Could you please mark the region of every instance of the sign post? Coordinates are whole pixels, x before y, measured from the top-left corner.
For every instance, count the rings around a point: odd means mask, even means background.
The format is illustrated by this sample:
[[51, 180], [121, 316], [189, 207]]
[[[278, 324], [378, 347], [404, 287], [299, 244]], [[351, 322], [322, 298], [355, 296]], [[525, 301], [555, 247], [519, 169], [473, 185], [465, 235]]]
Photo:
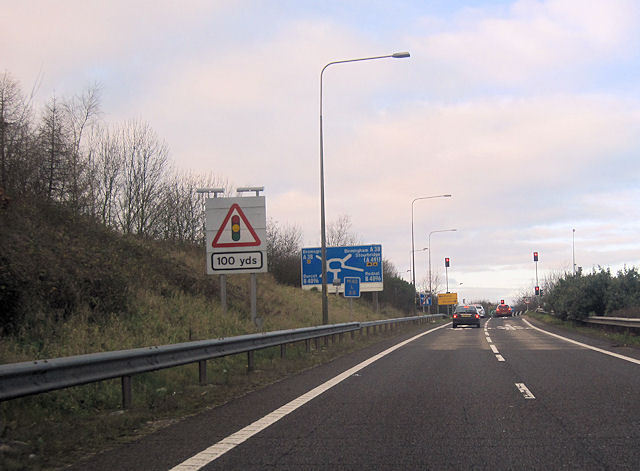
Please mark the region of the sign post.
[[353, 298], [360, 298], [360, 278], [356, 277], [344, 277], [344, 297], [349, 299], [350, 312], [351, 320], [353, 320]]
[[[256, 298], [257, 288], [256, 273], [262, 273], [267, 272], [266, 235], [266, 200], [264, 196], [259, 196], [259, 192], [263, 191], [263, 187], [237, 188], [239, 194], [246, 191], [256, 191], [256, 196], [250, 197], [210, 198], [206, 199], [206, 220], [207, 274], [219, 274], [221, 278], [221, 286], [225, 286], [225, 299], [226, 297], [226, 281], [223, 277], [227, 274], [251, 273], [250, 301], [252, 322], [256, 323]], [[226, 312], [226, 298], [222, 309]]]

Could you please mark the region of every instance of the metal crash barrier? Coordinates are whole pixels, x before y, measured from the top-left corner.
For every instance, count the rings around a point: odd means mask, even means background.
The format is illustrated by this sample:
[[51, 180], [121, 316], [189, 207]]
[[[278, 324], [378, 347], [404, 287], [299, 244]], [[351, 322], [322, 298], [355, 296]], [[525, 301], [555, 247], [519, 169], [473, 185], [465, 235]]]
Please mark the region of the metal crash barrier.
[[362, 332], [370, 328], [387, 329], [401, 323], [411, 322], [418, 323], [437, 316], [431, 315], [410, 317], [360, 323], [354, 322], [238, 336], [232, 337], [126, 350], [96, 353], [66, 357], [0, 365], [0, 401], [8, 400], [26, 396], [120, 377], [122, 382], [122, 400], [123, 408], [130, 408], [132, 399], [131, 388], [131, 376], [138, 374], [199, 362], [199, 376], [200, 384], [206, 384], [206, 360], [243, 353], [248, 353], [248, 371], [254, 370], [254, 351], [275, 346], [281, 346], [281, 356], [285, 357], [287, 344], [304, 341], [309, 352], [312, 340], [317, 341], [322, 338], [335, 340], [336, 335], [341, 337], [346, 333]]

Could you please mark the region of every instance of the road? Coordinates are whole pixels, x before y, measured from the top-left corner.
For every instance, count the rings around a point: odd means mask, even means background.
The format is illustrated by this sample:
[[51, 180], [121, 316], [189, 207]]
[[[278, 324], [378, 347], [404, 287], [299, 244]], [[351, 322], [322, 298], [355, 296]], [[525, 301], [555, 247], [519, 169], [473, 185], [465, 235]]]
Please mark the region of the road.
[[640, 356], [637, 351], [614, 349], [626, 356], [617, 358], [545, 333], [521, 317], [483, 320], [482, 328], [446, 326], [407, 334], [295, 376], [167, 428], [127, 446], [120, 447], [77, 464], [76, 469], [176, 470], [351, 469], [617, 469], [640, 469]]

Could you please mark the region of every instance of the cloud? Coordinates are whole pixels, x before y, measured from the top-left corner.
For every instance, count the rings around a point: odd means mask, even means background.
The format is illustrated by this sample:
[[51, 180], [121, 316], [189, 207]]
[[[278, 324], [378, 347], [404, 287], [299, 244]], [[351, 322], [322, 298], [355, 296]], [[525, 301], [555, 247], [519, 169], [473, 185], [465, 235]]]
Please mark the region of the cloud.
[[420, 75], [424, 76], [433, 89], [454, 95], [461, 89], [483, 93], [490, 89], [525, 90], [545, 88], [552, 90], [581, 87], [588, 71], [598, 70], [605, 63], [636, 56], [639, 44], [636, 32], [640, 11], [636, 2], [626, 0], [585, 2], [578, 0], [557, 0], [545, 1], [522, 0], [512, 4], [504, 11], [497, 13], [495, 9], [466, 9], [431, 34], [428, 30], [415, 32], [409, 38], [416, 57], [422, 58]]
[[[457, 233], [434, 236], [433, 260], [450, 255], [465, 290], [493, 286], [516, 290], [531, 283], [530, 251], [538, 249], [544, 257], [539, 267], [551, 271], [571, 268], [571, 229], [575, 228], [581, 266], [630, 263], [638, 259], [637, 184], [640, 168], [637, 162], [640, 109], [635, 80], [638, 68], [640, 9], [636, 1], [524, 0], [462, 8], [452, 3], [438, 9], [427, 3], [376, 4], [362, 22], [355, 7], [310, 8], [304, 1], [272, 5], [238, 1], [216, 2], [74, 1], [61, 2], [13, 2], [0, 20], [0, 54], [10, 72], [28, 85], [41, 69], [46, 79], [42, 92], [78, 93], [87, 80], [103, 81], [105, 114], [111, 122], [139, 116], [169, 143], [177, 167], [213, 173], [241, 185], [265, 185], [268, 216], [303, 228], [305, 245], [319, 244], [319, 70], [330, 61], [409, 50], [412, 58], [330, 66], [324, 76], [324, 115], [327, 221], [347, 213], [364, 242], [382, 243], [386, 254], [404, 274], [410, 259], [411, 200], [419, 196], [452, 193], [454, 197], [415, 205], [415, 239], [422, 247], [430, 230], [456, 227]], [[393, 8], [393, 22], [375, 20]], [[426, 273], [424, 254], [418, 268], [418, 279]]]

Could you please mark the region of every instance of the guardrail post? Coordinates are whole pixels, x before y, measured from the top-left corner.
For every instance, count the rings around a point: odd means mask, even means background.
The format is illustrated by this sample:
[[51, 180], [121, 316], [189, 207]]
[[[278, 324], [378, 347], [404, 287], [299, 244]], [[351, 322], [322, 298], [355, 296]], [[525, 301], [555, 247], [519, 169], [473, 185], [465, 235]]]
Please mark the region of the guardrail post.
[[307, 353], [310, 353], [311, 349], [311, 341], [312, 340], [309, 339], [305, 340], [305, 349]]
[[351, 340], [354, 340], [355, 338], [355, 331], [352, 330], [350, 333]]
[[341, 345], [343, 341], [343, 338], [344, 334], [340, 333], [338, 339], [338, 341]]
[[316, 337], [314, 339], [315, 350], [318, 351], [319, 349], [319, 339], [320, 338]]
[[286, 344], [281, 344], [280, 347], [280, 353], [281, 359], [284, 359], [286, 356]]
[[247, 368], [248, 372], [250, 372], [254, 371], [255, 367], [255, 362], [254, 351], [252, 350], [247, 352], [248, 362]]
[[129, 409], [131, 406], [132, 400], [131, 379], [131, 375], [126, 375], [121, 377], [122, 389], [122, 409]]
[[204, 386], [207, 382], [207, 373], [206, 360], [201, 360], [198, 362], [199, 366], [199, 384]]

